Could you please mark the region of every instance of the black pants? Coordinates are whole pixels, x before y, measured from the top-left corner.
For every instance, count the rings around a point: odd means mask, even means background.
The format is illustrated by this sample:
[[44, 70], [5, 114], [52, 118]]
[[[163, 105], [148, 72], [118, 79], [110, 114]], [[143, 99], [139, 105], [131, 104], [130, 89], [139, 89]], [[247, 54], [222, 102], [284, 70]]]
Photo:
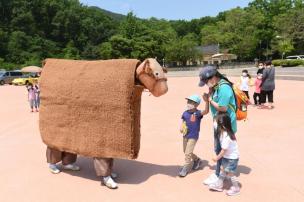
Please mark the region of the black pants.
[[249, 92], [247, 91], [243, 91], [246, 95], [248, 99], [250, 99], [249, 94]]
[[254, 103], [256, 105], [260, 105], [261, 103], [261, 94], [260, 93], [256, 93], [256, 91], [253, 95]]
[[266, 102], [267, 99], [269, 103], [273, 103], [273, 90], [271, 91], [263, 91], [262, 89], [261, 94], [261, 104], [265, 104]]

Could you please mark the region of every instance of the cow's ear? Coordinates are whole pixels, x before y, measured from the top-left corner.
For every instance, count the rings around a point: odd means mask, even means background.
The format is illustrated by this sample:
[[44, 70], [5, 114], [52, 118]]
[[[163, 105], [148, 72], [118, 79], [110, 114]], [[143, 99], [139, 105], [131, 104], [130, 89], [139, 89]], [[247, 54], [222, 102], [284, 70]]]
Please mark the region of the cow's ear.
[[165, 67], [162, 67], [164, 73], [167, 73], [168, 71], [169, 70]]
[[150, 65], [150, 61], [147, 59], [146, 61], [145, 59], [144, 69], [145, 73], [150, 75], [150, 74], [154, 73], [153, 72]]

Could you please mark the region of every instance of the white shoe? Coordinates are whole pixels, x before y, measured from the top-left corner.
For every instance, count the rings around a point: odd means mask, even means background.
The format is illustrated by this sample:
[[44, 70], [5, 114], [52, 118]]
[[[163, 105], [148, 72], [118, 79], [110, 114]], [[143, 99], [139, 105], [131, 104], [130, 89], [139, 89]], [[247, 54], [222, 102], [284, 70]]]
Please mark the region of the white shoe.
[[240, 192], [240, 188], [238, 187], [233, 186], [225, 193], [229, 196], [234, 196], [239, 194]]
[[209, 189], [215, 191], [222, 192], [223, 190], [223, 181], [218, 180], [218, 181], [214, 183], [209, 185]]
[[66, 170], [77, 171], [81, 170], [80, 169], [80, 167], [74, 164], [69, 164], [67, 165], [62, 165], [62, 168]]
[[216, 173], [215, 175], [214, 173], [210, 175], [207, 179], [203, 181], [203, 184], [208, 185], [212, 184], [216, 182], [217, 182], [218, 178], [216, 175]]
[[61, 171], [57, 168], [56, 164], [49, 164], [49, 169], [51, 173], [56, 174], [60, 173]]
[[111, 189], [115, 189], [119, 187], [118, 186], [117, 183], [113, 180], [111, 176], [106, 176], [108, 177], [102, 177], [102, 183], [106, 186]]

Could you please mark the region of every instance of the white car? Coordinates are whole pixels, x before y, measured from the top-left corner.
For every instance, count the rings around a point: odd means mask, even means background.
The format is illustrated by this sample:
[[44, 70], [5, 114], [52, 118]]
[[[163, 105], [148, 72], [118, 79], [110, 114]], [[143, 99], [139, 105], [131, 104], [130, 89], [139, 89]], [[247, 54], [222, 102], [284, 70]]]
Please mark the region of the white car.
[[293, 56], [289, 56], [285, 58], [288, 60], [304, 60], [304, 55], [297, 55]]

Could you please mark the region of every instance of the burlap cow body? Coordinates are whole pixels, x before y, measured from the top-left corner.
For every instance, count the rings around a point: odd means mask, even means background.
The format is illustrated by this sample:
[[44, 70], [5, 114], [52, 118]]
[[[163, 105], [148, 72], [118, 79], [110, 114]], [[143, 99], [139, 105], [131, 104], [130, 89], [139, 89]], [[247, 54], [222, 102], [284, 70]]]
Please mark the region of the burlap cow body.
[[40, 117], [39, 121], [41, 136], [44, 143], [50, 147], [61, 151], [65, 151], [90, 157], [98, 157], [135, 159], [138, 155], [140, 144], [140, 111], [141, 97], [143, 86], [136, 84], [135, 72], [140, 62], [134, 59], [107, 60], [93, 61], [84, 61], [53, 59], [47, 59], [43, 68], [43, 72], [40, 79], [41, 97]]

